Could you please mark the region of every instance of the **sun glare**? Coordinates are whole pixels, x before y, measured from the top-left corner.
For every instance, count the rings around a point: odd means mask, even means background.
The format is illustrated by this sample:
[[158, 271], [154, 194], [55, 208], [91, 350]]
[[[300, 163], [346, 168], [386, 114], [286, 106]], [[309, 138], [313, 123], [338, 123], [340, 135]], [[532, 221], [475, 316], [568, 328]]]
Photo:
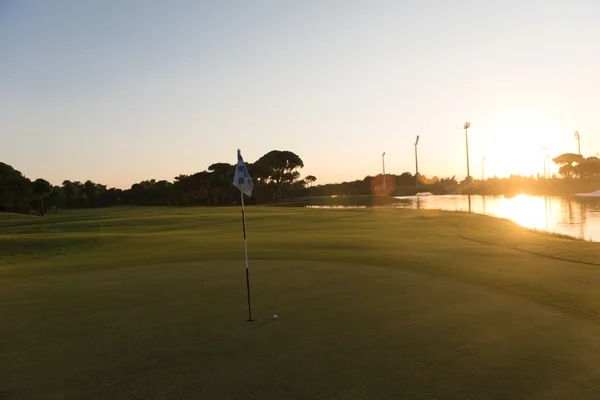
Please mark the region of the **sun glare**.
[[497, 216], [504, 218], [508, 218], [514, 221], [518, 224], [525, 227], [533, 229], [543, 229], [547, 227], [547, 215], [544, 205], [544, 199], [540, 197], [535, 197], [524, 195], [518, 195], [510, 201], [501, 204], [496, 212]]
[[515, 113], [513, 117], [490, 121], [482, 125], [482, 129], [485, 133], [481, 140], [482, 145], [480, 150], [486, 157], [486, 166], [487, 176], [498, 176], [502, 177], [514, 174], [526, 176], [542, 174], [544, 169], [544, 158], [551, 174], [557, 171], [551, 160], [558, 150], [557, 139], [561, 133], [551, 118], [537, 113], [523, 114]]

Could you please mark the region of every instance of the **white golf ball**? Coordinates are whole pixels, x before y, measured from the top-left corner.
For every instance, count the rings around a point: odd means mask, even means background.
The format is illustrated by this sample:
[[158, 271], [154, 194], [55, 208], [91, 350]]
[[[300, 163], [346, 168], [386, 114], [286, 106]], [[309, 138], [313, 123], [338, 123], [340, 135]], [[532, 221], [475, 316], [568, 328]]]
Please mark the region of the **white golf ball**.
[[273, 315], [273, 319], [277, 319], [277, 315]]

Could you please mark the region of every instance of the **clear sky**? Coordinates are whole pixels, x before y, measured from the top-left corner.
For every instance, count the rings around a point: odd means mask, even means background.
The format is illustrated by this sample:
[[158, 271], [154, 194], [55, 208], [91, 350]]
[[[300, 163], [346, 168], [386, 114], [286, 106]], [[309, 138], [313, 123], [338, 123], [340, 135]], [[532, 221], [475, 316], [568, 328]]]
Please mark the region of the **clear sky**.
[[314, 174], [320, 183], [348, 181], [381, 172], [381, 153], [385, 150], [387, 173], [414, 172], [414, 138], [420, 133], [419, 155], [420, 172], [428, 176], [466, 176], [463, 122], [470, 121], [471, 175], [480, 177], [482, 156], [487, 156], [486, 175], [533, 174], [543, 169], [542, 145], [553, 155], [578, 149], [572, 131], [581, 131], [583, 155], [590, 156], [600, 151], [600, 1], [509, 0], [505, 1], [337, 1], [333, 0], [271, 1], [36, 0], [0, 0], [0, 160], [14, 166], [30, 178], [43, 177], [58, 185], [65, 179], [93, 181], [123, 188], [146, 178], [168, 179], [206, 169], [213, 162], [235, 162], [238, 147], [250, 163], [271, 149], [292, 150], [305, 160], [303, 175]]

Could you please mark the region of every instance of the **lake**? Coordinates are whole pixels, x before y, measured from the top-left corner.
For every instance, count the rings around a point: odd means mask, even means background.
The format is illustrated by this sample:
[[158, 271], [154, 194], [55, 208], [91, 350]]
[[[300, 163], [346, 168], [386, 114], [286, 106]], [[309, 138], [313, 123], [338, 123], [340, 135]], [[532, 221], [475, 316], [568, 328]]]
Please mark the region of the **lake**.
[[468, 211], [503, 218], [509, 219], [524, 227], [567, 235], [582, 239], [600, 242], [600, 199], [596, 201], [582, 201], [561, 197], [553, 197], [521, 195], [510, 198], [502, 196], [484, 196], [446, 195], [445, 196], [397, 197], [401, 200], [396, 207], [403, 208], [449, 210], [452, 211]]

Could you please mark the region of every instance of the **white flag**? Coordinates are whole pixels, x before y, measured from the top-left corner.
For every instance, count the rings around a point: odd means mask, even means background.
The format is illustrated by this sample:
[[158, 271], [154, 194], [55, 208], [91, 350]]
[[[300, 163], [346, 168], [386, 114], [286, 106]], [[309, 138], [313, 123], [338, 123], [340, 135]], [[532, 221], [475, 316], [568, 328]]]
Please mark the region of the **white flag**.
[[238, 160], [233, 181], [233, 185], [249, 197], [251, 197], [253, 189], [253, 184], [250, 177], [245, 163], [242, 157], [240, 150], [238, 150], [237, 154]]

